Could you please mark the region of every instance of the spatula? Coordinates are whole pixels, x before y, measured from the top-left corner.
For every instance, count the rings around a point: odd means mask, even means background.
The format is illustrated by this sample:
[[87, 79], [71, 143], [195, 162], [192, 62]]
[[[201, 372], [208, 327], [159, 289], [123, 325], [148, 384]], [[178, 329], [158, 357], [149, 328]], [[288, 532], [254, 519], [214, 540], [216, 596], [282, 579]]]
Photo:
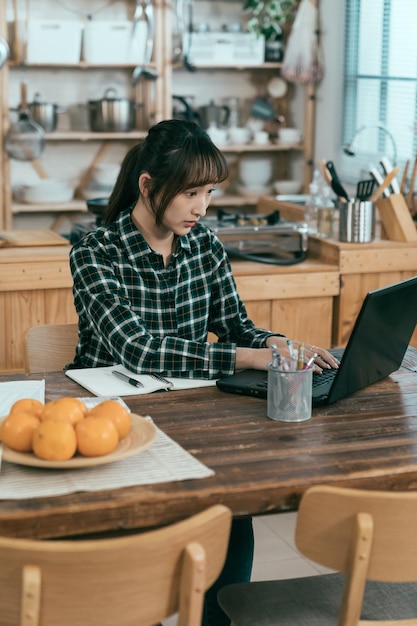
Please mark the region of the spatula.
[[362, 180], [357, 183], [356, 199], [360, 201], [367, 201], [370, 197], [373, 192], [376, 183], [374, 179], [370, 179], [366, 180]]

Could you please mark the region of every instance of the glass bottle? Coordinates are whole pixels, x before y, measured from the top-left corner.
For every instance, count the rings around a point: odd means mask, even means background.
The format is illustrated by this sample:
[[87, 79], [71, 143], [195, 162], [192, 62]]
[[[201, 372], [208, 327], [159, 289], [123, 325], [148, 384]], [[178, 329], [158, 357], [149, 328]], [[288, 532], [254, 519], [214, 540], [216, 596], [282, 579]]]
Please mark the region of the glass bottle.
[[318, 206], [317, 225], [317, 235], [324, 238], [333, 238], [334, 222], [334, 210], [335, 212], [334, 204], [330, 197], [331, 191], [328, 186], [323, 186], [322, 191], [322, 206]]

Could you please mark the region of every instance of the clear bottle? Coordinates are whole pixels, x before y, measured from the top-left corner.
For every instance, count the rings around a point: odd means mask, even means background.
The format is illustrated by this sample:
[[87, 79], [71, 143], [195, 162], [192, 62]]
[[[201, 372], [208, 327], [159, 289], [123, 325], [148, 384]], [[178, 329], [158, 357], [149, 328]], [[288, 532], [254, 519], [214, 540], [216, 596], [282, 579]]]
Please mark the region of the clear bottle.
[[332, 238], [334, 234], [334, 215], [335, 209], [334, 204], [330, 197], [331, 191], [329, 187], [324, 185], [321, 192], [322, 198], [322, 206], [318, 206], [317, 227], [317, 235], [324, 238]]
[[309, 234], [317, 234], [318, 213], [320, 208], [323, 206], [321, 197], [320, 192], [320, 186], [317, 179], [315, 174], [313, 180], [309, 186], [309, 196], [305, 206], [305, 220], [308, 226], [308, 230]]

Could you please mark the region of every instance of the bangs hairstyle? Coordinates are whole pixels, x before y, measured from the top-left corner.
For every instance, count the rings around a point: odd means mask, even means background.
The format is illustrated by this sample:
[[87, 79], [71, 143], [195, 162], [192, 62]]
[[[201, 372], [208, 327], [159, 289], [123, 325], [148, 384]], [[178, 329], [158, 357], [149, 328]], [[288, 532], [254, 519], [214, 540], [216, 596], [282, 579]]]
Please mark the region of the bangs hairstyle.
[[153, 185], [149, 194], [149, 199], [157, 224], [161, 224], [166, 209], [177, 195], [194, 188], [212, 184], [214, 185], [224, 181], [228, 176], [229, 170], [226, 159], [222, 153], [214, 144], [207, 134], [200, 129], [198, 135], [189, 135], [181, 147], [175, 148], [165, 155], [164, 177], [156, 175], [156, 180], [152, 175]]
[[143, 143], [133, 147], [127, 154], [122, 164], [116, 184], [110, 197], [104, 223], [112, 223], [119, 213], [136, 203], [139, 197], [139, 178], [142, 173], [148, 173], [151, 179], [148, 188], [148, 200], [157, 225], [161, 225], [166, 210], [175, 196], [193, 188], [222, 182], [229, 176], [229, 169], [224, 155], [215, 145], [206, 132], [193, 122], [172, 119], [163, 121], [152, 127]]

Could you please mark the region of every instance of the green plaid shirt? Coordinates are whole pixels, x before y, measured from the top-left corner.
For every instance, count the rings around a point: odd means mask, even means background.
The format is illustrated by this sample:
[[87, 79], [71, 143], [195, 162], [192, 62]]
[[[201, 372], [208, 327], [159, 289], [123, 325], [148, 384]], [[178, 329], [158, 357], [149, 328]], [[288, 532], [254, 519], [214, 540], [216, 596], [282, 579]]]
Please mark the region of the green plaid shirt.
[[[246, 310], [238, 295], [231, 269], [224, 247], [214, 234], [201, 224], [196, 225], [189, 234], [178, 239], [176, 250], [166, 268], [162, 256], [151, 249], [132, 221], [130, 209], [121, 213], [114, 223], [100, 227], [88, 234], [72, 248], [70, 259], [75, 304], [79, 319], [80, 338], [72, 368], [108, 366], [119, 363], [136, 373], [158, 373], [170, 376], [213, 378], [234, 372], [236, 346], [264, 347], [266, 338], [273, 333], [262, 329], [256, 329], [247, 316]], [[217, 335], [218, 342], [211, 343], [206, 340], [209, 330]]]

